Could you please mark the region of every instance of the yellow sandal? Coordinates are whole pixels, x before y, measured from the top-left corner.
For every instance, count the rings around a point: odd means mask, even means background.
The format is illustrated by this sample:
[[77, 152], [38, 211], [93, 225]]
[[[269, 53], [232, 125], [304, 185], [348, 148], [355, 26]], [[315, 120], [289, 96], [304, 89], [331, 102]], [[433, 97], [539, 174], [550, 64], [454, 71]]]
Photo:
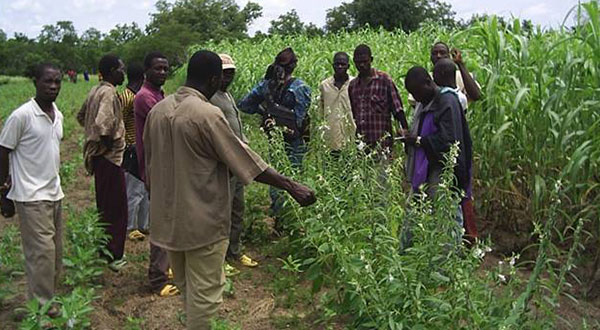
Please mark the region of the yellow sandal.
[[162, 297], [168, 297], [177, 295], [180, 293], [179, 289], [175, 286], [171, 284], [166, 284], [161, 290], [159, 294]]

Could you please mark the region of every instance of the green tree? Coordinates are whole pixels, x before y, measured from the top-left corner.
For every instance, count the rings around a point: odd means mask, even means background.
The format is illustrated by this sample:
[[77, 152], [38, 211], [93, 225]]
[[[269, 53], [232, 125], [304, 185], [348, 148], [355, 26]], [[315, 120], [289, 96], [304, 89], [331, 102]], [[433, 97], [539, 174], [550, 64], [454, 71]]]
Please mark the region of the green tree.
[[103, 43], [104, 35], [97, 29], [92, 27], [87, 30], [80, 36], [79, 51], [79, 55], [81, 62], [79, 66], [78, 66], [80, 70], [91, 69], [96, 67], [100, 57], [103, 55]]
[[342, 3], [341, 5], [327, 10], [326, 17], [326, 30], [330, 32], [335, 32], [350, 29], [355, 26], [355, 7], [354, 3]]
[[270, 21], [271, 25], [268, 30], [268, 33], [272, 35], [291, 35], [306, 34], [312, 36], [319, 35], [323, 33], [322, 29], [321, 29], [312, 23], [304, 24], [300, 19], [295, 9], [293, 9], [288, 12], [279, 16], [277, 19]]
[[107, 42], [117, 47], [124, 45], [126, 43], [139, 38], [144, 34], [135, 21], [130, 24], [132, 25], [124, 24], [122, 25], [118, 24], [112, 29], [109, 32], [105, 38]]
[[137, 40], [127, 47], [128, 58], [133, 59], [140, 56], [135, 53], [135, 49], [144, 52], [157, 49], [163, 51], [170, 59], [175, 66], [185, 63], [187, 48], [194, 43], [202, 43], [212, 39], [234, 39], [247, 38], [248, 25], [262, 15], [262, 6], [250, 1], [242, 10], [233, 0], [180, 0], [170, 3], [165, 0], [160, 0], [156, 3], [157, 13], [152, 14], [151, 22], [146, 28], [146, 36]]
[[388, 30], [394, 30], [399, 28], [407, 32], [415, 31], [423, 23], [429, 21], [439, 22], [444, 25], [451, 25], [455, 24], [454, 17], [455, 13], [451, 9], [450, 5], [439, 0], [354, 0], [353, 2], [340, 5], [327, 11], [326, 22], [326, 30], [330, 32], [336, 32], [340, 30], [361, 28], [366, 25], [373, 27], [382, 27]]
[[269, 34], [288, 35], [294, 35], [301, 34], [305, 31], [304, 23], [300, 19], [295, 9], [293, 9], [286, 13], [281, 15], [276, 19], [271, 21], [268, 31]]
[[78, 68], [80, 61], [77, 45], [79, 41], [76, 31], [72, 22], [70, 21], [59, 21], [54, 25], [44, 25], [38, 37], [38, 44], [40, 46], [41, 51], [40, 55], [42, 55], [44, 59], [52, 61], [60, 65], [63, 69]]

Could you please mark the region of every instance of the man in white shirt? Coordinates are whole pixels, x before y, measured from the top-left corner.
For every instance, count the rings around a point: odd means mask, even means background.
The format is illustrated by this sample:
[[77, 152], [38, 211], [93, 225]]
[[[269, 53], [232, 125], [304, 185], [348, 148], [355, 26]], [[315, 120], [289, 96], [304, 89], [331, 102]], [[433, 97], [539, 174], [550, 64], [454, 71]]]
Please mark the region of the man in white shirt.
[[[477, 101], [481, 98], [481, 88], [479, 84], [468, 70], [463, 59], [462, 52], [456, 48], [450, 49], [446, 43], [439, 41], [432, 46], [430, 53], [430, 60], [434, 66], [440, 59], [451, 59], [456, 65], [457, 69], [455, 73], [455, 82], [452, 84], [459, 98], [462, 108], [466, 112], [470, 103]], [[414, 107], [416, 102], [413, 96], [409, 93], [408, 98], [409, 103]]]
[[[41, 64], [35, 69], [33, 82], [36, 89], [36, 96], [12, 112], [5, 122], [0, 135], [0, 183], [5, 183], [0, 189], [4, 190], [9, 189], [8, 198], [14, 201], [19, 218], [22, 243], [25, 260], [25, 267], [28, 283], [28, 299], [37, 299], [42, 305], [53, 298], [62, 266], [62, 238], [63, 226], [61, 216], [61, 201], [64, 196], [61, 186], [59, 174], [60, 162], [60, 144], [63, 134], [63, 116], [54, 103], [59, 93], [61, 86], [62, 74], [58, 68], [50, 64]], [[58, 317], [61, 311], [53, 305], [48, 312], [49, 317]], [[9, 165], [12, 179], [11, 188], [6, 184], [9, 173]]]
[[356, 130], [356, 126], [353, 118], [348, 91], [348, 87], [350, 82], [354, 77], [349, 76], [347, 72], [349, 65], [349, 57], [347, 53], [343, 52], [339, 52], [334, 55], [333, 62], [334, 75], [322, 81], [320, 85], [319, 111], [326, 124], [323, 131], [323, 139], [328, 148], [335, 154], [345, 147], [347, 143], [353, 141]]

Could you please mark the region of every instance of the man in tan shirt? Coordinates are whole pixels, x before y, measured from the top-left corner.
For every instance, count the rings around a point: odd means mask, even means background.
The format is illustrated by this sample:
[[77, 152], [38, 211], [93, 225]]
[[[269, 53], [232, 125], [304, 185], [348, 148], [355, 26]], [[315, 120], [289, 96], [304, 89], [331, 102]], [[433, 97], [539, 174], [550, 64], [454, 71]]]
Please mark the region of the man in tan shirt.
[[262, 182], [288, 191], [295, 200], [304, 206], [314, 203], [316, 199], [312, 190], [277, 173], [235, 135], [220, 109], [207, 102], [221, 86], [222, 62], [218, 55], [209, 51], [198, 51], [191, 58], [188, 65], [186, 83], [173, 94], [156, 104], [146, 121], [144, 134], [147, 187], [150, 193], [150, 211], [151, 221], [150, 238], [153, 243], [167, 250], [173, 270], [175, 283], [182, 292], [187, 318], [187, 329], [210, 329], [210, 319], [216, 315], [222, 296], [225, 282], [223, 266], [229, 238], [231, 209], [230, 172], [244, 184], [254, 181]]
[[120, 103], [117, 93], [116, 87], [124, 82], [124, 64], [116, 55], [105, 55], [100, 59], [99, 68], [103, 80], [89, 92], [87, 98], [77, 116], [78, 121], [85, 129], [84, 159], [86, 168], [89, 173], [94, 175], [97, 207], [100, 217], [100, 221], [106, 224], [105, 230], [111, 238], [107, 244], [107, 248], [111, 255], [106, 256], [110, 263], [109, 267], [117, 272], [125, 263], [123, 256], [127, 222], [127, 199], [124, 172], [121, 165], [125, 148], [125, 130]]
[[349, 65], [349, 57], [347, 53], [343, 52], [339, 52], [334, 55], [333, 62], [334, 75], [321, 82], [320, 87], [319, 110], [321, 115], [324, 119], [326, 125], [323, 130], [323, 138], [326, 145], [335, 154], [345, 147], [347, 143], [353, 141], [356, 130], [356, 126], [352, 116], [352, 111], [348, 91], [349, 82], [355, 77], [350, 77], [347, 72]]

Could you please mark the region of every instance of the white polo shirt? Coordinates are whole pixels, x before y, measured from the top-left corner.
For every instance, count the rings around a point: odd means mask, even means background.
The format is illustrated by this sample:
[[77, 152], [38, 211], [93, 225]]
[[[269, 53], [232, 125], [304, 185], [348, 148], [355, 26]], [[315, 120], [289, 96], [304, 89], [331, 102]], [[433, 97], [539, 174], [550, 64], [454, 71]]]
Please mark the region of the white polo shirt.
[[50, 118], [39, 106], [33, 98], [13, 111], [11, 115], [7, 118], [0, 134], [0, 145], [13, 151], [9, 154], [10, 164], [10, 172], [12, 179], [12, 187], [8, 194], [8, 198], [18, 202], [45, 201], [57, 201], [65, 197], [61, 188], [59, 173], [60, 167], [60, 144], [63, 134], [63, 116], [54, 103], [55, 119], [53, 123]]

